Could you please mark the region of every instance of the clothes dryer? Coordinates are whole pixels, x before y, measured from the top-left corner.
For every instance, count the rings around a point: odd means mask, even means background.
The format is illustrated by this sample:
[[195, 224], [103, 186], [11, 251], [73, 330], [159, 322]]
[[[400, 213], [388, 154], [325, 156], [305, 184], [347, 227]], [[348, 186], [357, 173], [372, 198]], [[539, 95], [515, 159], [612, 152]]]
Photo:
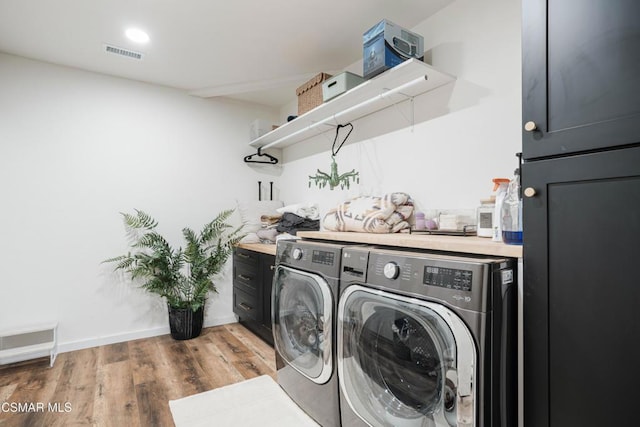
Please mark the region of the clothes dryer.
[[277, 381], [289, 396], [309, 415], [323, 427], [340, 427], [339, 397], [335, 347], [335, 336], [337, 301], [341, 260], [342, 245], [294, 240], [280, 240], [278, 244], [272, 294], [272, 317], [277, 370]]
[[495, 257], [465, 256], [369, 248], [344, 248], [343, 255], [340, 298], [338, 312], [338, 369], [340, 388], [342, 426], [347, 427], [373, 426], [400, 427], [510, 427], [516, 425], [517, 403], [516, 313], [515, 260]]

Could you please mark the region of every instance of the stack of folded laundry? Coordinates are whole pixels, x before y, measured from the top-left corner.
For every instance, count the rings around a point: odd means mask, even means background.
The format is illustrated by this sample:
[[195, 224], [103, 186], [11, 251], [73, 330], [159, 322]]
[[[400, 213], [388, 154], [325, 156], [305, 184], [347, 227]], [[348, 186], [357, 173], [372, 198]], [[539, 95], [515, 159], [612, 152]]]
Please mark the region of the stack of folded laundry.
[[316, 231], [320, 229], [320, 221], [319, 210], [317, 204], [306, 203], [308, 204], [295, 204], [276, 209], [277, 214], [264, 214], [260, 216], [261, 227], [256, 233], [261, 243], [274, 243], [281, 238], [295, 238], [297, 231]]
[[262, 215], [260, 219], [262, 228], [255, 232], [262, 243], [275, 243], [278, 232], [276, 228], [283, 214], [277, 213], [279, 214], [268, 214]]
[[323, 225], [326, 230], [333, 231], [348, 231], [374, 233], [393, 233], [410, 228], [410, 221], [414, 208], [414, 203], [412, 199], [407, 193], [395, 192], [380, 196], [362, 196], [351, 199], [328, 211], [323, 220]]

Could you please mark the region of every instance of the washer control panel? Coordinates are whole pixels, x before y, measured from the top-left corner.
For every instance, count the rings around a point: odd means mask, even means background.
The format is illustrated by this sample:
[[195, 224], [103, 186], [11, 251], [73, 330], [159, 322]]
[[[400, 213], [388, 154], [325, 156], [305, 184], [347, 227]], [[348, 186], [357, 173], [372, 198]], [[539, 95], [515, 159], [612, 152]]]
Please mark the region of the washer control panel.
[[480, 256], [461, 256], [423, 252], [412, 252], [381, 248], [369, 249], [369, 258], [365, 283], [371, 287], [419, 298], [427, 297], [431, 300], [441, 301], [456, 307], [477, 311], [487, 311], [487, 299], [490, 294], [494, 273], [509, 267], [505, 259]]
[[394, 280], [399, 276], [400, 272], [400, 268], [397, 263], [396, 263], [392, 261], [385, 264], [383, 268], [383, 273], [384, 275], [387, 279]]
[[379, 284], [386, 284], [390, 281], [407, 283], [417, 287], [426, 285], [456, 291], [464, 291], [469, 292], [473, 290], [474, 278], [474, 268], [464, 268], [464, 263], [456, 262], [451, 262], [406, 256], [391, 256], [384, 253], [373, 255], [370, 267], [371, 279], [375, 282], [377, 276], [383, 280]]
[[427, 285], [440, 287], [450, 289], [466, 291], [472, 291], [472, 285], [473, 273], [471, 270], [467, 270], [426, 265], [424, 267], [423, 280], [423, 284]]

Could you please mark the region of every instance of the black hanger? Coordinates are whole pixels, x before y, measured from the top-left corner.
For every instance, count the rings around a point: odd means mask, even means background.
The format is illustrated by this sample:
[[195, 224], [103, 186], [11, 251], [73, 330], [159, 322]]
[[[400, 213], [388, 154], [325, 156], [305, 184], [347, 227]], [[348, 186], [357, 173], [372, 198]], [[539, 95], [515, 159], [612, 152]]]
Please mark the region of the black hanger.
[[[261, 147], [257, 148], [257, 153], [250, 155], [244, 157], [244, 162], [249, 163], [278, 164], [278, 159], [266, 153], [261, 153]], [[254, 158], [267, 158], [267, 160], [257, 160]]]
[[[353, 130], [354, 127], [353, 127], [352, 123], [348, 123], [344, 125], [340, 124], [336, 127], [336, 131], [335, 136], [332, 147], [332, 156], [335, 157], [338, 153], [338, 152], [342, 147], [350, 135]], [[336, 142], [337, 144], [340, 129], [349, 126], [350, 128], [346, 135], [343, 139], [342, 141], [336, 149]]]

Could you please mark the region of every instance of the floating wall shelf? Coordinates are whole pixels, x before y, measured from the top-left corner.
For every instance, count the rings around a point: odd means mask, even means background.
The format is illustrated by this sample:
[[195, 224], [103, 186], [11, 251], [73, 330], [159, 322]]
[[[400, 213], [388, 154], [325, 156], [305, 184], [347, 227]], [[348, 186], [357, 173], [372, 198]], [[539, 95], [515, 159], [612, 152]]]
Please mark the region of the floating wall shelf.
[[251, 146], [264, 149], [275, 147], [285, 147], [302, 141], [320, 134], [332, 129], [339, 124], [345, 124], [386, 108], [430, 91], [454, 81], [455, 77], [439, 71], [424, 63], [415, 59], [411, 59], [361, 84], [332, 100], [322, 104], [310, 111], [264, 135], [250, 142]]

